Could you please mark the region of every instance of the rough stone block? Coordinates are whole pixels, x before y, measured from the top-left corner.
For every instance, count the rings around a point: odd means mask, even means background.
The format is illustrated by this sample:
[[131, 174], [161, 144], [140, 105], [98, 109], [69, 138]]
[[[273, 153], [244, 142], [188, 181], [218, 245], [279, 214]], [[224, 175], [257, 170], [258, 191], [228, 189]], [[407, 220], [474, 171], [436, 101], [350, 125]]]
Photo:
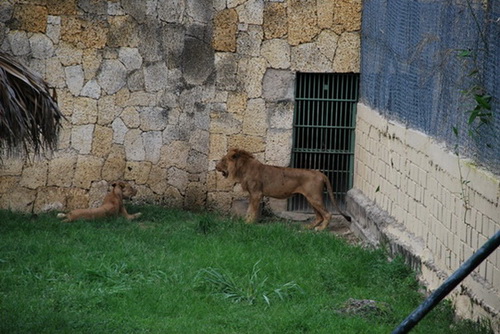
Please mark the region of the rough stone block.
[[248, 101], [247, 110], [244, 115], [243, 124], [243, 133], [248, 135], [261, 136], [265, 136], [268, 126], [268, 116], [266, 112], [265, 103], [264, 99], [251, 99]]
[[114, 144], [111, 148], [108, 156], [104, 164], [102, 171], [102, 179], [109, 181], [119, 180], [123, 179], [124, 174], [126, 165], [124, 149], [122, 145], [116, 145]]
[[14, 12], [13, 16], [16, 21], [20, 24], [16, 29], [32, 32], [46, 33], [47, 21], [48, 14], [47, 7], [43, 6], [38, 6], [30, 4], [25, 4], [19, 3], [14, 6]]
[[183, 141], [173, 141], [168, 145], [164, 145], [161, 149], [161, 157], [159, 163], [160, 166], [168, 168], [172, 166], [176, 167], [180, 169], [187, 169], [187, 164], [190, 146], [187, 142]]
[[38, 195], [36, 198], [33, 209], [34, 212], [47, 212], [56, 210], [60, 210], [66, 206], [66, 196], [64, 188], [56, 187], [45, 187], [39, 190], [43, 193], [43, 196]]
[[288, 69], [290, 66], [290, 47], [286, 40], [279, 39], [270, 39], [272, 40], [267, 40], [262, 43], [261, 51], [261, 55], [266, 59], [269, 64], [271, 68], [280, 69]]
[[167, 170], [157, 165], [153, 165], [149, 174], [148, 180], [147, 183], [153, 192], [160, 195], [164, 194], [166, 190], [168, 187], [168, 177]]
[[263, 39], [263, 33], [261, 25], [250, 25], [246, 31], [240, 31], [237, 36], [237, 46], [238, 54], [242, 55], [246, 55], [255, 57], [260, 56], [262, 39]]
[[133, 181], [138, 184], [145, 184], [147, 183], [152, 166], [151, 162], [141, 162], [127, 161], [125, 170], [124, 179]]
[[62, 155], [55, 157], [49, 161], [48, 170], [47, 186], [66, 187], [70, 187], [72, 183], [74, 174], [75, 167], [77, 159], [76, 155], [68, 154], [62, 154]]
[[169, 168], [167, 173], [164, 179], [165, 179], [168, 184], [176, 188], [181, 194], [185, 194], [186, 193], [186, 189], [189, 183], [189, 177], [188, 173], [184, 170], [174, 167], [170, 168]]
[[212, 44], [213, 48], [217, 51], [230, 52], [235, 52], [237, 43], [236, 41], [237, 33], [237, 29], [238, 15], [235, 9], [226, 9], [216, 13], [214, 20], [214, 28]]
[[85, 189], [89, 189], [92, 182], [101, 180], [101, 172], [103, 164], [103, 159], [91, 156], [79, 156], [77, 160], [73, 184], [77, 187]]
[[315, 37], [317, 36], [320, 31], [316, 13], [316, 2], [311, 1], [289, 0], [287, 9], [288, 21], [288, 40], [290, 44], [295, 46], [300, 44], [312, 42]]
[[266, 102], [272, 102], [293, 101], [294, 97], [294, 86], [295, 82], [294, 80], [295, 76], [292, 72], [284, 70], [280, 70], [268, 69], [265, 74], [263, 80], [263, 91], [262, 96]]
[[23, 170], [19, 184], [23, 187], [30, 189], [36, 189], [40, 187], [46, 186], [47, 182], [48, 168], [48, 161], [36, 161], [24, 166]]
[[57, 16], [70, 15], [74, 15], [76, 14], [77, 4], [77, 0], [66, 0], [62, 1], [58, 0], [45, 0], [47, 5], [48, 13], [51, 15]]
[[332, 62], [322, 53], [320, 51], [316, 43], [305, 43], [291, 48], [291, 69], [295, 71], [312, 72], [332, 72]]
[[269, 39], [280, 38], [286, 36], [288, 30], [286, 3], [272, 3], [266, 2], [265, 5], [263, 15], [263, 26], [264, 38]]
[[2, 208], [7, 209], [14, 211], [25, 212], [27, 213], [32, 212], [34, 203], [36, 199], [37, 191], [20, 187], [16, 187], [7, 195], [9, 196], [4, 195], [0, 197], [0, 201]]
[[94, 132], [94, 139], [92, 143], [92, 154], [98, 157], [106, 157], [110, 152], [113, 141], [113, 129], [106, 127], [96, 125]]
[[127, 161], [143, 161], [145, 158], [145, 148], [141, 130], [137, 129], [130, 129], [126, 134], [124, 139], [124, 143]]
[[156, 165], [160, 159], [160, 152], [162, 145], [162, 133], [159, 131], [146, 131], [142, 134], [144, 145], [147, 148], [145, 152], [145, 160], [151, 162]]
[[97, 81], [107, 94], [111, 95], [117, 92], [126, 85], [126, 79], [127, 71], [124, 65], [118, 60], [114, 59], [108, 60], [103, 60], [101, 70], [97, 77]]
[[218, 160], [226, 154], [228, 149], [227, 144], [227, 136], [222, 134], [211, 134], [210, 137], [210, 142], [209, 157], [208, 155], [209, 160]]
[[102, 49], [106, 43], [108, 30], [104, 21], [90, 20], [86, 21], [77, 17], [67, 16], [63, 16], [61, 23], [61, 39], [82, 49], [87, 48]]
[[228, 148], [238, 148], [246, 150], [250, 152], [261, 152], [265, 151], [266, 143], [264, 138], [259, 136], [254, 136], [238, 134], [239, 135], [230, 136], [228, 142]]
[[359, 73], [360, 69], [360, 32], [344, 32], [340, 37], [333, 64], [333, 71], [341, 73], [348, 73], [350, 72]]
[[339, 0], [334, 2], [334, 6], [333, 13], [334, 13], [332, 26], [335, 32], [339, 34], [345, 31], [360, 31], [361, 27], [361, 9], [362, 5], [361, 0]]

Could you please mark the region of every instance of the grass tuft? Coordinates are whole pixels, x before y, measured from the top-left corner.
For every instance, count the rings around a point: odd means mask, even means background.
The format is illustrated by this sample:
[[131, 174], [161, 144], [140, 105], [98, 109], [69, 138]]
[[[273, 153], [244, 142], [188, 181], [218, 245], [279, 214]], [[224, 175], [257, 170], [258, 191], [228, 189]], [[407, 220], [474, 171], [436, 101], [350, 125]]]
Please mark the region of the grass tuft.
[[261, 300], [270, 307], [271, 301], [276, 299], [283, 300], [290, 298], [295, 294], [304, 292], [299, 285], [292, 281], [272, 288], [267, 283], [269, 278], [259, 276], [260, 269], [258, 267], [259, 261], [255, 263], [249, 276], [239, 280], [234, 279], [232, 275], [223, 270], [214, 268], [206, 268], [199, 271], [196, 278], [196, 286], [200, 288], [204, 288], [213, 293], [222, 295], [224, 299], [237, 303], [243, 302], [252, 305]]

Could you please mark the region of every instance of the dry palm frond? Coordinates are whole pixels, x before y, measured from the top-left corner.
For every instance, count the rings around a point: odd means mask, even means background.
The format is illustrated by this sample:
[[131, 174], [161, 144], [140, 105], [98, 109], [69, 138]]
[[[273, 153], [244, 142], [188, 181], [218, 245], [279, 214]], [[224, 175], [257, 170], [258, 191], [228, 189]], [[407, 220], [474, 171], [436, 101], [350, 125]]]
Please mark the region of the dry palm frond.
[[36, 155], [43, 150], [52, 150], [56, 148], [58, 136], [63, 116], [57, 104], [54, 89], [54, 97], [50, 94], [48, 85], [42, 78], [32, 72], [26, 67], [14, 59], [0, 52], [0, 152], [15, 153], [20, 150], [27, 153], [32, 150]]

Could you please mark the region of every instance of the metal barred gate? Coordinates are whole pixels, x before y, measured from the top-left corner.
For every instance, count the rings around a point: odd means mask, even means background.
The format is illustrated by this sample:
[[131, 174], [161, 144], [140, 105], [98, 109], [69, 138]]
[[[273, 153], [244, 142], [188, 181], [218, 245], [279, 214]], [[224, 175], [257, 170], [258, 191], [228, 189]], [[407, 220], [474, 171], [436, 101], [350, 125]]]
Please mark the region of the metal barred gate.
[[[356, 111], [356, 105], [358, 101], [359, 74], [351, 73], [297, 73], [295, 91], [295, 102], [291, 167], [319, 170], [326, 174], [332, 184], [335, 196], [340, 206], [344, 205], [346, 192], [352, 187], [354, 156], [354, 135]], [[312, 209], [302, 195], [294, 195], [288, 202], [288, 210], [293, 211], [312, 212]], [[325, 206], [334, 211], [328, 196], [325, 196]]]

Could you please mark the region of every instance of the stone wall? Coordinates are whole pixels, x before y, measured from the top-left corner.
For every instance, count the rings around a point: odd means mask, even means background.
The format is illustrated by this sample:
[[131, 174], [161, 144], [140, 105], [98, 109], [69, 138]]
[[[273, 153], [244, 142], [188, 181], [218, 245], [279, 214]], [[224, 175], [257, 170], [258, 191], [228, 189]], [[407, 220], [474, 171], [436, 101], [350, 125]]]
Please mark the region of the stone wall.
[[[366, 239], [377, 245], [384, 244], [390, 246], [393, 253], [404, 254], [420, 273], [422, 280], [430, 290], [434, 290], [489, 239], [500, 229], [500, 179], [469, 161], [461, 159], [428, 136], [416, 130], [408, 129], [405, 125], [390, 121], [363, 104], [359, 104], [357, 117], [355, 159], [354, 189], [350, 190], [347, 197], [348, 210], [355, 218], [352, 227]], [[469, 318], [490, 317], [496, 332], [500, 332], [500, 252], [497, 248], [453, 293], [453, 298], [458, 314]], [[466, 210], [464, 203], [470, 208]]]
[[216, 162], [231, 146], [249, 150], [268, 163], [288, 165], [291, 148], [293, 96], [295, 72], [359, 72], [359, 39], [361, 0], [330, 1], [326, 0], [150, 0], [146, 1], [124, 0], [97, 1], [93, 0], [5, 0], [0, 5], [0, 51], [13, 55], [42, 76], [57, 92], [59, 104], [66, 117], [57, 151], [41, 157], [4, 157], [0, 170], [0, 208], [37, 212], [52, 209], [69, 209], [98, 204], [111, 180], [126, 179], [138, 187], [137, 199], [173, 207], [198, 208], [205, 207], [227, 211], [242, 194], [213, 170]]

